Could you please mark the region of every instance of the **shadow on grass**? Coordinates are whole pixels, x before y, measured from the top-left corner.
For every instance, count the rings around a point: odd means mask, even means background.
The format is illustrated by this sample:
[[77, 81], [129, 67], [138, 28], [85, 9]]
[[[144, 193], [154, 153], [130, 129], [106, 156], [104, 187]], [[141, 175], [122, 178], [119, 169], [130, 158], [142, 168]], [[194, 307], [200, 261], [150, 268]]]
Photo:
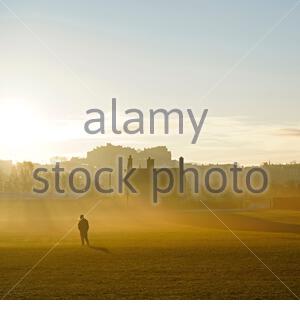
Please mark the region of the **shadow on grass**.
[[96, 251], [100, 251], [108, 254], [111, 253], [107, 248], [96, 246], [89, 246], [89, 248]]

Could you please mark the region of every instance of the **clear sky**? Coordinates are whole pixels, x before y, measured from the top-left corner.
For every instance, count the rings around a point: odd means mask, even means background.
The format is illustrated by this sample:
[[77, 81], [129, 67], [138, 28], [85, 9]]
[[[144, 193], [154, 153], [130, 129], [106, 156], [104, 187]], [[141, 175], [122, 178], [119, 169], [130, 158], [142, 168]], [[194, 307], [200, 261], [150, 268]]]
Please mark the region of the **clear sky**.
[[[3, 0], [18, 18], [0, 2], [0, 159], [46, 161], [52, 156], [79, 156], [95, 146], [109, 142], [142, 148], [146, 146], [165, 145], [173, 152], [174, 158], [183, 155], [188, 160], [196, 162], [230, 162], [237, 161], [243, 164], [260, 163], [264, 161], [281, 162], [300, 161], [300, 63], [300, 4], [222, 81], [218, 82], [246, 52], [255, 45], [295, 4], [297, 0], [247, 1], [80, 1], [75, 0], [27, 1]], [[204, 107], [210, 109], [197, 145], [190, 145], [191, 133], [178, 137], [175, 132], [169, 136], [160, 135], [150, 136], [105, 135], [89, 136], [83, 130], [85, 111], [91, 107], [98, 107], [109, 113], [112, 97], [117, 97], [120, 112], [131, 107], [139, 107], [147, 113], [148, 108], [191, 108], [200, 115]], [[215, 90], [209, 91], [217, 83]]]

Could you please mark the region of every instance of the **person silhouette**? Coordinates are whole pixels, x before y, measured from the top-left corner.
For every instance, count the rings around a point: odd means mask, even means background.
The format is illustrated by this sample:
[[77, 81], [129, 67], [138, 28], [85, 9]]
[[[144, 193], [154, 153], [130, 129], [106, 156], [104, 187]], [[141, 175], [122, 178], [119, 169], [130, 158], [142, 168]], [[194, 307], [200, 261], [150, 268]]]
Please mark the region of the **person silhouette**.
[[89, 246], [88, 233], [89, 228], [89, 224], [87, 219], [85, 219], [83, 213], [82, 215], [81, 213], [80, 218], [78, 225], [78, 228], [80, 232], [80, 234], [82, 245], [86, 244], [85, 243]]

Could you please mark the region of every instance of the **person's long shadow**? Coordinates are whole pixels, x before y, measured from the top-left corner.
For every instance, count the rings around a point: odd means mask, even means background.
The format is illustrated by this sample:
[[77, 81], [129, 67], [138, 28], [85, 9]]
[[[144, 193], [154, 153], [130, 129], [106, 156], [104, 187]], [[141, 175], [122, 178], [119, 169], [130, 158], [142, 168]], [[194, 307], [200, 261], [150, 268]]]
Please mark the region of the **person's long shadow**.
[[89, 248], [96, 251], [100, 251], [108, 254], [111, 253], [107, 248], [103, 247], [95, 246], [91, 246], [90, 244]]

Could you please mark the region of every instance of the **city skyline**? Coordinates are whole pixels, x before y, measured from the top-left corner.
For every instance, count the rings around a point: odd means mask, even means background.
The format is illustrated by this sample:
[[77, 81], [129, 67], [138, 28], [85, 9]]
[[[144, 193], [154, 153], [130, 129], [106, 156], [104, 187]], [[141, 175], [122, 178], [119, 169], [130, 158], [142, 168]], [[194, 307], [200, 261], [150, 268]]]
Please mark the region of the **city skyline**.
[[[94, 158], [92, 162], [99, 163], [103, 162], [105, 166], [109, 160], [112, 165], [118, 158], [120, 156], [126, 159], [130, 156], [133, 156], [135, 165], [137, 167], [144, 167], [145, 164], [148, 157], [153, 158], [159, 166], [165, 165], [168, 166], [178, 165], [178, 158], [185, 158], [183, 154], [176, 156], [168, 146], [164, 145], [155, 145], [147, 147], [140, 146], [138, 147], [127, 145], [114, 144], [109, 142], [106, 143], [101, 145], [97, 145], [91, 148], [84, 153], [79, 155], [74, 154], [72, 155], [53, 155], [45, 161], [35, 161], [31, 159], [14, 160], [7, 158], [0, 158], [0, 166], [3, 164], [7, 165], [8, 164], [15, 165], [19, 163], [29, 163], [41, 165], [50, 165], [57, 162], [66, 163], [71, 163], [84, 165], [87, 159], [89, 163]], [[268, 159], [257, 164], [253, 163], [244, 163], [236, 161], [231, 162], [209, 161], [198, 162], [185, 159], [187, 164], [199, 166], [216, 165], [230, 165], [236, 163], [242, 166], [261, 166], [266, 164], [271, 165], [299, 165], [300, 161], [295, 160], [287, 162], [273, 162]], [[103, 159], [99, 153], [100, 150], [105, 153], [105, 157]]]

